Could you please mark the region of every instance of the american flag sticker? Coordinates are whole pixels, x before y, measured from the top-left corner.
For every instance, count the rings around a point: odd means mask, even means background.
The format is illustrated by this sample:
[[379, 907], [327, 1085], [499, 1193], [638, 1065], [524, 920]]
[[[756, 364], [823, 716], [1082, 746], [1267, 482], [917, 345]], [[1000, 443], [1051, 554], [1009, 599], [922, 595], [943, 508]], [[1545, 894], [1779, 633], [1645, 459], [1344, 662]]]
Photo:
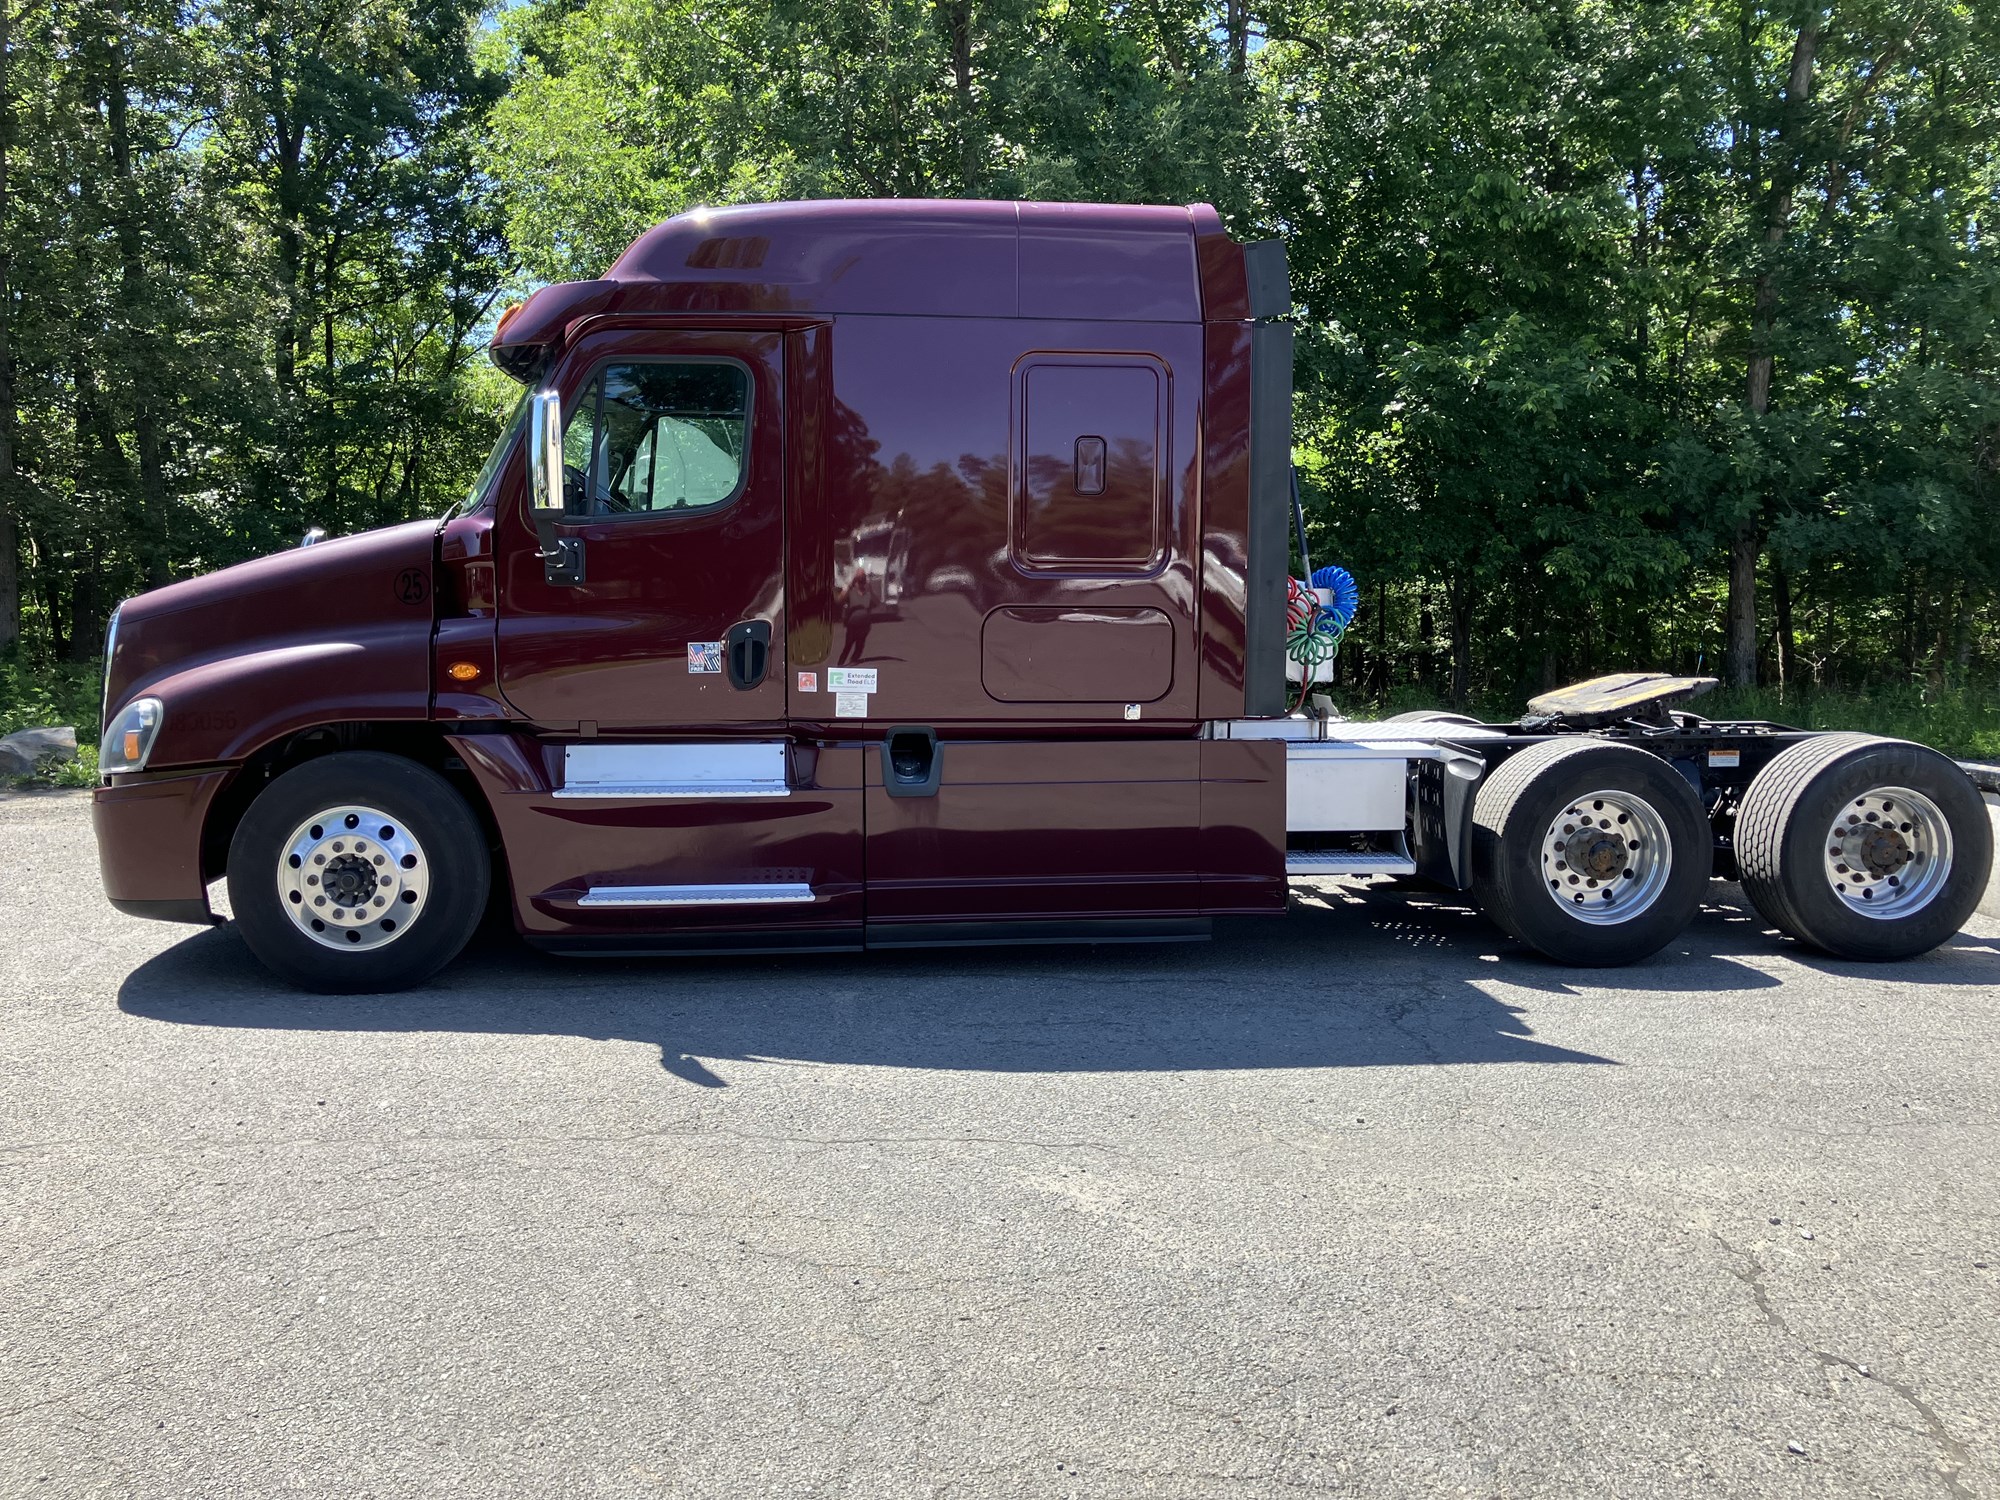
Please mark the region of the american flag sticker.
[[717, 674], [722, 670], [722, 642], [689, 642], [688, 647], [688, 670], [690, 674]]

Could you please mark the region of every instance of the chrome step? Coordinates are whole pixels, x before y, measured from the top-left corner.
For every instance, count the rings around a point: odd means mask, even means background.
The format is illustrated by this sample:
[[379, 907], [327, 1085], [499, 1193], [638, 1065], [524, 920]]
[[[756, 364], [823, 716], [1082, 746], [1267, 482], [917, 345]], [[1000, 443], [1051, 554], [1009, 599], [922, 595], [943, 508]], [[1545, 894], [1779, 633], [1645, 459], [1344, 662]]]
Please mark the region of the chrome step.
[[814, 894], [810, 885], [787, 883], [754, 883], [750, 884], [600, 887], [592, 887], [577, 903], [583, 907], [672, 907], [706, 905], [785, 904], [813, 902]]
[[555, 790], [553, 796], [565, 799], [595, 798], [614, 799], [702, 799], [756, 797], [787, 797], [790, 791], [783, 783], [742, 782], [670, 783], [626, 783], [567, 786]]
[[1417, 872], [1415, 862], [1407, 857], [1390, 853], [1368, 852], [1344, 852], [1313, 850], [1287, 850], [1286, 855], [1286, 873], [1288, 877], [1320, 876], [1413, 875]]

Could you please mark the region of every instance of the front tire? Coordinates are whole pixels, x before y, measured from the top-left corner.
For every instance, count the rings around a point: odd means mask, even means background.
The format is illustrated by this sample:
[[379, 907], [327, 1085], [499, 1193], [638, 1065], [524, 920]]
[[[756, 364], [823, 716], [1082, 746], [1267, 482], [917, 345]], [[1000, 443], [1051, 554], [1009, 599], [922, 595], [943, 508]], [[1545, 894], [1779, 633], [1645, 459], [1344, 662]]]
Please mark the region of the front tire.
[[1574, 739], [1545, 741], [1514, 754], [1481, 784], [1474, 807], [1473, 852], [1474, 889], [1483, 911], [1501, 928], [1554, 961], [1583, 966], [1616, 966], [1648, 957], [1674, 939], [1693, 917], [1712, 872], [1713, 838], [1705, 811], [1692, 786], [1665, 761], [1626, 744]]
[[248, 808], [231, 841], [227, 872], [234, 917], [250, 950], [278, 976], [300, 987], [323, 993], [379, 993], [421, 984], [459, 954], [481, 918], [491, 883], [491, 859], [479, 823], [458, 793], [439, 774], [406, 759], [376, 752], [343, 752], [307, 762], [274, 779]]
[[1889, 961], [1917, 956], [1950, 939], [1972, 914], [1986, 883], [1992, 862], [1992, 829], [1981, 798], [1963, 772], [1945, 756], [1918, 744], [1857, 734], [1837, 734], [1806, 740], [1780, 753], [1754, 779], [1737, 814], [1735, 844], [1744, 892], [1763, 917], [1791, 937], [1840, 958]]

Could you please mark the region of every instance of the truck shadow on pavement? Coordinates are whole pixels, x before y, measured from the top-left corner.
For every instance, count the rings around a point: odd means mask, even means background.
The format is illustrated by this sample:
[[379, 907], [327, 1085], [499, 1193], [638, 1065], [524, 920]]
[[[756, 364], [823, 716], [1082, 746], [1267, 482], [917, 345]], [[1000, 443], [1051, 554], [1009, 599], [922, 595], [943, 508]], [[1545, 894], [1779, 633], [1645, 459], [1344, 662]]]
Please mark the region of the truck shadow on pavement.
[[120, 986], [119, 1007], [131, 1015], [174, 1024], [242, 1028], [570, 1036], [656, 1045], [666, 1071], [699, 1086], [725, 1087], [710, 1062], [773, 1061], [1009, 1072], [1168, 1071], [1517, 1063], [1608, 1064], [1617, 1060], [1540, 1041], [1508, 998], [1703, 995], [1717, 1003], [1782, 984], [1754, 961], [1785, 959], [1898, 987], [1914, 983], [1978, 984], [2000, 981], [2000, 945], [1966, 935], [1924, 959], [1891, 966], [1843, 965], [1784, 947], [1727, 886], [1665, 953], [1628, 969], [1575, 971], [1547, 963], [1505, 937], [1462, 901], [1430, 892], [1326, 886], [1298, 891], [1287, 919], [1222, 921], [1211, 944], [1006, 947], [835, 955], [601, 961], [547, 959], [509, 938], [485, 938], [422, 990], [385, 996], [314, 996], [276, 985], [229, 927], [205, 930], [141, 965]]

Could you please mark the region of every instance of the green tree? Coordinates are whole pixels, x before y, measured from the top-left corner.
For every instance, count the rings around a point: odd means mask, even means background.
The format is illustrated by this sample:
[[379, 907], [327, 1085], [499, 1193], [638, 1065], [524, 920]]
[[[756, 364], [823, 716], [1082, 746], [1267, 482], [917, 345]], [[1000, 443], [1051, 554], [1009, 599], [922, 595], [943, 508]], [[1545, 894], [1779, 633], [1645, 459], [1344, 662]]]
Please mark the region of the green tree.
[[286, 544], [308, 523], [343, 531], [443, 508], [489, 442], [501, 385], [479, 355], [501, 289], [599, 273], [641, 229], [695, 202], [880, 194], [1215, 202], [1238, 235], [1287, 238], [1303, 323], [1297, 420], [1316, 560], [1345, 560], [1369, 584], [1367, 626], [1351, 638], [1341, 669], [1386, 694], [1413, 680], [1462, 700], [1634, 664], [1727, 669], [1736, 681], [1965, 683], [2000, 662], [2000, 258], [1993, 221], [2000, 198], [2000, 12], [1982, 0], [1642, 0], [1151, 0], [1143, 6], [1015, 0], [534, 0], [483, 18], [468, 0], [414, 10], [377, 0], [79, 0], [0, 4], [0, 646], [35, 658], [89, 656], [119, 594]]
[[273, 422], [257, 478], [266, 520], [294, 530], [310, 521], [342, 530], [408, 513], [435, 489], [423, 467], [473, 351], [472, 335], [491, 303], [500, 272], [497, 226], [480, 177], [470, 170], [469, 141], [498, 89], [474, 67], [471, 41], [477, 10], [465, 4], [417, 8], [342, 0], [227, 0], [202, 13], [200, 34], [215, 92], [210, 167], [234, 209], [255, 232], [274, 306], [270, 329]]
[[1005, 0], [975, 6], [968, 0], [759, 0], [713, 7], [684, 0], [590, 0], [590, 4], [525, 6], [504, 15], [486, 61], [515, 80], [496, 113], [486, 166], [506, 189], [509, 238], [530, 274], [541, 279], [597, 275], [642, 228], [690, 204], [800, 197], [1029, 197], [1172, 202], [1205, 197], [1246, 216], [1251, 209], [1259, 107], [1245, 80], [1231, 71], [1205, 9], [1182, 4], [1139, 10]]

